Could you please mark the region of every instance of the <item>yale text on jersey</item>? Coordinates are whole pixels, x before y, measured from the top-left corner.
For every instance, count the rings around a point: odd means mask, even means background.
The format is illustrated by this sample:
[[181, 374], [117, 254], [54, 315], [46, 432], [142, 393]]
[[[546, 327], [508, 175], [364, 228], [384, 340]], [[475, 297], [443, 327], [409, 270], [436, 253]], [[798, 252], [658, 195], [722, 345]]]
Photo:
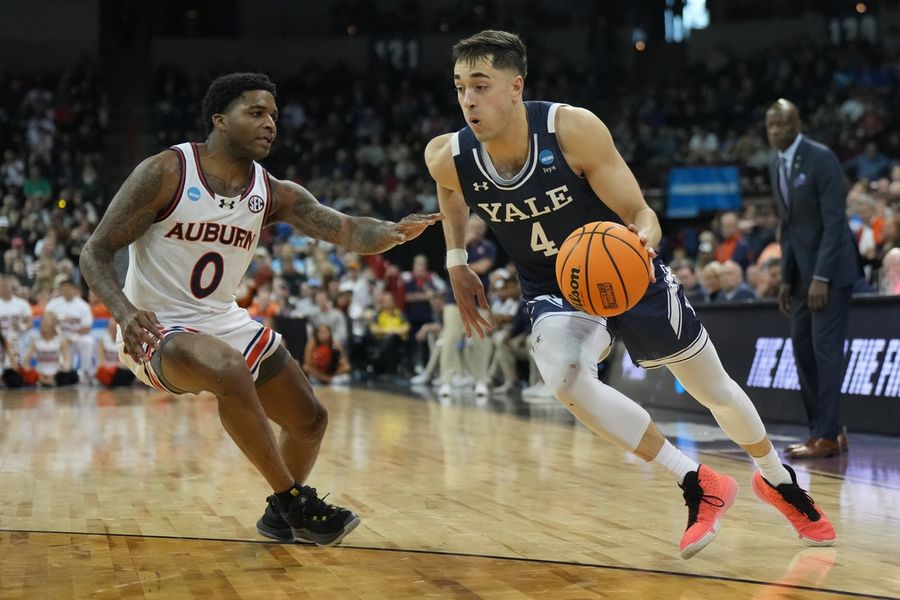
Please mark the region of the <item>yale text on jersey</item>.
[[491, 203], [477, 203], [478, 207], [485, 211], [493, 223], [509, 223], [536, 218], [563, 208], [573, 201], [572, 196], [568, 195], [568, 187], [563, 185], [544, 192], [548, 199], [541, 198], [540, 205], [537, 197], [526, 198], [523, 202], [525, 206], [521, 208], [510, 202], [504, 203], [499, 202]]
[[248, 230], [232, 225], [209, 222], [185, 222], [177, 221], [164, 237], [192, 242], [217, 243], [249, 250], [255, 240], [255, 234]]

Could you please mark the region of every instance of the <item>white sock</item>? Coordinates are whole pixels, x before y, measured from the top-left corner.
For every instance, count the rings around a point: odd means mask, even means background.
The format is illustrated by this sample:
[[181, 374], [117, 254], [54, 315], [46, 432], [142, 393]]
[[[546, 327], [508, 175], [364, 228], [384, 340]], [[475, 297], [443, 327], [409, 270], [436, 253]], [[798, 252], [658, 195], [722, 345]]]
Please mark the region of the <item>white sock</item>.
[[697, 471], [699, 467], [698, 463], [689, 458], [667, 440], [665, 440], [663, 445], [656, 457], [650, 461], [653, 464], [664, 471], [675, 476], [679, 484], [682, 483], [686, 474], [692, 471]]
[[773, 446], [767, 455], [760, 457], [752, 457], [764, 478], [771, 484], [776, 487], [781, 484], [792, 482], [791, 476], [780, 460]]

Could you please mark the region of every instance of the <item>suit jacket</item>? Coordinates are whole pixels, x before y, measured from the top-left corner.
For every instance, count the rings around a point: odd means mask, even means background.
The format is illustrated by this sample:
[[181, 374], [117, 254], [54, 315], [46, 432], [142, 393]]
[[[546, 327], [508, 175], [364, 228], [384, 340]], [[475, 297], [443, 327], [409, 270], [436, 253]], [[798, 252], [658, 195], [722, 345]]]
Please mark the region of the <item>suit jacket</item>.
[[808, 288], [814, 276], [828, 280], [831, 287], [849, 286], [862, 276], [858, 252], [846, 215], [846, 189], [843, 172], [836, 156], [828, 147], [804, 137], [797, 148], [791, 169], [789, 186], [789, 202], [785, 202], [780, 190], [777, 158], [770, 166], [770, 180], [781, 219], [780, 225], [782, 254], [782, 280], [791, 286], [793, 292], [801, 293]]

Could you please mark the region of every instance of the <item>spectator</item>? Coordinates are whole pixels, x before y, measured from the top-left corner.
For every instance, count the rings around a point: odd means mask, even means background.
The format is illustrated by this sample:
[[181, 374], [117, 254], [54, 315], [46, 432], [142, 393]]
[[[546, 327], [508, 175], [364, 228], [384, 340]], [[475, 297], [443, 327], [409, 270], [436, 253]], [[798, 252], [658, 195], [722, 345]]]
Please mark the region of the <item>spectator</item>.
[[761, 210], [748, 207], [745, 219], [739, 223], [739, 227], [745, 240], [748, 244], [749, 254], [758, 262], [763, 253], [771, 246], [777, 247], [776, 234], [778, 216], [770, 209]]
[[337, 343], [342, 347], [346, 347], [348, 335], [346, 324], [343, 314], [335, 308], [326, 291], [320, 289], [315, 291], [314, 297], [315, 303], [315, 309], [310, 316], [310, 323], [313, 328], [317, 328], [321, 325], [327, 325], [332, 333]]
[[442, 322], [444, 303], [444, 296], [439, 294], [432, 297], [430, 301], [433, 318], [431, 322], [424, 324], [416, 334], [417, 342], [422, 343], [427, 343], [429, 359], [422, 371], [410, 379], [411, 385], [425, 385], [433, 381], [436, 370], [438, 366], [441, 353], [441, 347], [443, 343], [442, 332], [443, 327]]
[[781, 258], [774, 257], [767, 260], [761, 267], [758, 285], [755, 287], [757, 299], [776, 299], [782, 283], [781, 270]]
[[274, 324], [275, 317], [279, 316], [281, 312], [281, 305], [274, 299], [269, 285], [267, 284], [258, 289], [250, 305], [247, 309], [252, 318], [259, 320], [266, 326], [271, 328]]
[[685, 296], [689, 302], [693, 304], [706, 302], [708, 294], [706, 289], [702, 286], [697, 276], [696, 270], [693, 262], [688, 259], [684, 259], [674, 262], [671, 266], [672, 270], [682, 285], [684, 289]]
[[844, 169], [851, 172], [855, 173], [855, 178], [873, 182], [883, 176], [888, 175], [892, 165], [891, 160], [880, 152], [877, 145], [873, 142], [869, 142], [862, 153], [844, 162]]
[[719, 149], [719, 139], [714, 131], [707, 130], [698, 125], [693, 127], [693, 133], [688, 143], [688, 149], [689, 153], [688, 158], [689, 162], [696, 163], [710, 164], [715, 162], [716, 155]]
[[92, 363], [93, 359], [94, 341], [90, 333], [93, 322], [93, 316], [90, 307], [87, 302], [80, 297], [78, 288], [73, 280], [64, 279], [59, 283], [58, 290], [60, 295], [52, 299], [47, 304], [43, 316], [46, 320], [48, 314], [53, 314], [59, 328], [60, 333], [67, 343], [67, 351], [73, 351], [78, 356], [78, 361], [72, 360], [73, 367], [79, 369], [83, 380], [88, 381], [94, 372]]
[[[47, 313], [43, 316], [40, 326], [38, 335], [32, 339], [25, 353], [22, 363], [21, 371], [25, 382], [31, 385], [38, 384], [48, 386], [56, 386], [71, 385], [77, 383], [78, 377], [72, 367], [71, 355], [68, 342], [57, 330], [57, 322], [53, 313]], [[35, 367], [31, 367], [31, 360], [35, 360]]]
[[720, 263], [713, 261], [704, 266], [701, 272], [701, 280], [703, 287], [706, 291], [706, 302], [717, 302], [721, 294], [722, 285], [720, 276], [722, 267]]
[[703, 269], [709, 262], [716, 262], [715, 258], [716, 242], [715, 234], [710, 231], [704, 231], [699, 234], [697, 250], [696, 264], [699, 269]]
[[724, 212], [720, 218], [720, 237], [721, 241], [715, 249], [715, 260], [720, 263], [724, 263], [730, 260], [736, 262], [743, 271], [752, 261], [748, 244], [743, 238], [738, 225], [738, 215], [733, 212]]
[[402, 273], [403, 288], [405, 295], [405, 304], [404, 311], [410, 326], [410, 345], [408, 354], [411, 368], [418, 370], [422, 363], [427, 362], [427, 346], [417, 335], [420, 328], [434, 320], [431, 308], [431, 298], [438, 294], [443, 293], [446, 287], [443, 281], [428, 270], [428, 263], [426, 255], [416, 255], [413, 260], [412, 272]]
[[135, 379], [134, 374], [121, 363], [118, 353], [117, 334], [117, 325], [114, 318], [109, 317], [106, 331], [97, 341], [96, 355], [97, 359], [97, 369], [95, 373], [96, 380], [106, 387], [128, 387]]
[[43, 175], [39, 166], [33, 164], [29, 169], [29, 177], [24, 181], [23, 194], [26, 200], [35, 199], [42, 203], [47, 201], [51, 198], [52, 192], [52, 188], [49, 181]]
[[331, 328], [325, 324], [321, 324], [315, 328], [314, 334], [307, 342], [304, 354], [303, 370], [312, 380], [325, 384], [337, 384], [349, 382], [350, 365], [347, 359], [347, 354], [333, 337]]
[[501, 384], [493, 388], [493, 393], [506, 394], [516, 387], [519, 379], [516, 366], [517, 360], [529, 360], [531, 355], [529, 342], [530, 326], [530, 316], [527, 328], [522, 324], [523, 312], [527, 313], [527, 307], [522, 297], [521, 287], [516, 277], [512, 276], [507, 279], [498, 280], [499, 287], [494, 286], [503, 300], [497, 311], [492, 311], [495, 320], [492, 336], [494, 344], [494, 353], [490, 375], [495, 376], [499, 371]]
[[409, 334], [410, 326], [400, 309], [396, 307], [393, 295], [384, 291], [380, 297], [380, 308], [374, 321], [370, 326], [370, 331], [374, 339], [373, 357], [378, 372], [389, 375], [398, 375], [398, 368], [401, 363], [402, 349]]
[[17, 360], [20, 355], [19, 351], [25, 336], [32, 327], [32, 315], [31, 308], [28, 302], [17, 296], [13, 295], [14, 276], [1, 276], [0, 281], [0, 333], [14, 351], [13, 355]]
[[297, 295], [300, 290], [301, 283], [305, 281], [306, 277], [302, 269], [305, 268], [303, 261], [295, 257], [293, 248], [290, 244], [284, 243], [279, 252], [279, 258], [273, 262], [273, 269], [276, 275], [282, 278], [287, 285], [291, 295]]
[[738, 265], [735, 261], [729, 260], [722, 264], [720, 271], [720, 281], [721, 289], [716, 301], [723, 302], [751, 301], [755, 299], [756, 295], [754, 291], [744, 280], [740, 265]]

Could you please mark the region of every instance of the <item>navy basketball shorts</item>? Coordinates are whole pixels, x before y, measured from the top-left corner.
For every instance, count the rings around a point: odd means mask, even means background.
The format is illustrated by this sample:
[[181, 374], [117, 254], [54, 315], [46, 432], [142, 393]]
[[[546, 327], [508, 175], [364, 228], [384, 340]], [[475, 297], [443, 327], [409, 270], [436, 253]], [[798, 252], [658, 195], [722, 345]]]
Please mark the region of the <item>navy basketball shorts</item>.
[[[588, 315], [575, 308], [561, 295], [541, 295], [527, 302], [534, 328], [541, 319], [551, 315], [557, 316], [569, 313], [582, 320], [588, 319], [609, 332], [610, 346], [617, 336], [621, 339], [635, 364], [645, 368], [653, 368], [685, 361], [699, 353], [708, 344], [708, 334], [684, 294], [683, 287], [668, 267], [657, 258], [654, 262], [656, 282], [650, 284], [644, 296], [637, 305], [621, 315], [607, 318]], [[601, 352], [600, 361], [608, 354], [608, 348]]]

